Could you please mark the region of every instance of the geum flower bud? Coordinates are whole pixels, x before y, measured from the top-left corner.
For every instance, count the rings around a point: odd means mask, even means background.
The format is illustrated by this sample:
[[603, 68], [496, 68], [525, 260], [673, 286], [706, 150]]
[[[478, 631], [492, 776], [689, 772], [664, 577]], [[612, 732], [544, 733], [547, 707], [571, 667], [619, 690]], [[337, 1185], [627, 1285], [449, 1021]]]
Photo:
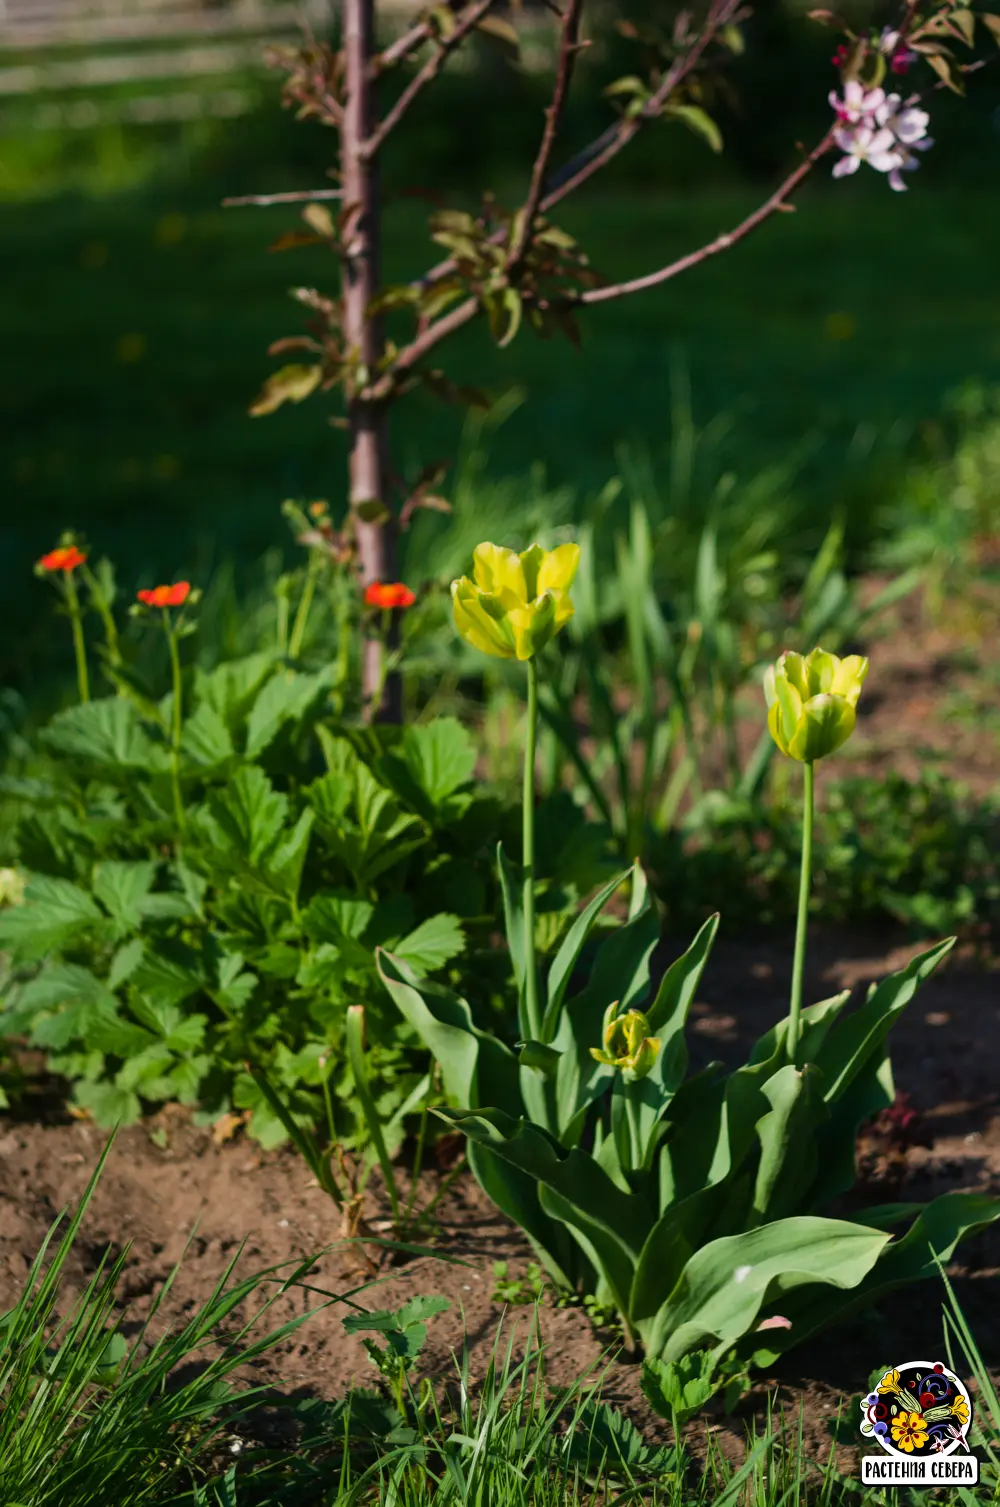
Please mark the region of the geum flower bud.
[[638, 1011], [632, 1010], [621, 1016], [613, 1016], [619, 1002], [615, 1001], [609, 1006], [604, 1018], [603, 1049], [590, 1048], [590, 1055], [602, 1065], [633, 1073], [635, 1079], [641, 1079], [651, 1071], [661, 1047], [660, 1039], [650, 1035], [650, 1025], [647, 1017]]
[[473, 647], [491, 656], [524, 661], [536, 656], [573, 616], [574, 609], [569, 593], [579, 564], [579, 545], [568, 543], [546, 552], [537, 544], [520, 553], [485, 542], [475, 549], [473, 578], [463, 577], [451, 583], [455, 626], [461, 637]]
[[869, 666], [869, 659], [855, 655], [841, 659], [817, 647], [807, 656], [792, 652], [782, 654], [776, 664], [768, 667], [764, 677], [764, 689], [768, 710], [768, 727], [775, 742], [783, 753], [801, 762], [810, 763], [835, 751], [849, 738], [856, 724], [856, 707]]

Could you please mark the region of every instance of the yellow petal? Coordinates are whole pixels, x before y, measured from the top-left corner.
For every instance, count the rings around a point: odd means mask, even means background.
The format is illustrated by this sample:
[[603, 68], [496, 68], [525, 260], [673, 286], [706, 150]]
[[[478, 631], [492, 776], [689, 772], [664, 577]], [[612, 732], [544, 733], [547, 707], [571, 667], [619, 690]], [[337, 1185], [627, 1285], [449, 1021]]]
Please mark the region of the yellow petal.
[[766, 667], [763, 679], [763, 683], [766, 705], [769, 711], [774, 706], [777, 700], [775, 666], [771, 664]]
[[839, 661], [831, 689], [835, 693], [850, 701], [852, 706], [856, 706], [869, 669], [869, 660], [864, 656], [852, 655]]
[[452, 584], [453, 613], [456, 629], [462, 638], [479, 651], [495, 657], [514, 658], [513, 638], [503, 617], [499, 621], [489, 613], [481, 597], [471, 582], [465, 578]]
[[817, 647], [805, 658], [804, 667], [808, 685], [808, 696], [815, 696], [831, 692], [834, 688], [834, 680], [840, 661], [832, 654]]
[[781, 710], [780, 706], [776, 700], [768, 710], [767, 718], [769, 731], [775, 743], [783, 754], [789, 755], [789, 744], [783, 733]]
[[514, 551], [484, 542], [475, 548], [474, 555], [474, 572], [475, 584], [481, 589], [501, 597], [508, 606], [527, 603], [526, 583], [520, 557]]
[[538, 583], [539, 571], [546, 554], [538, 544], [534, 544], [519, 555], [525, 582], [526, 599], [530, 604], [540, 593], [541, 589]]
[[779, 672], [774, 680], [777, 697], [776, 706], [780, 719], [781, 737], [777, 737], [772, 730], [772, 734], [785, 752], [789, 752], [789, 746], [799, 726], [802, 716], [803, 698], [796, 684], [781, 674], [779, 661]]
[[[580, 547], [575, 543], [566, 543], [549, 552], [545, 553], [538, 570], [537, 585], [538, 595], [548, 590], [568, 592], [573, 583], [579, 565]], [[567, 617], [573, 614], [571, 604]]]
[[785, 652], [779, 659], [776, 668], [776, 682], [779, 686], [783, 678], [795, 688], [802, 700], [807, 699], [809, 694], [808, 679], [805, 658], [800, 654], [793, 651]]
[[568, 590], [553, 589], [551, 594], [555, 602], [555, 626], [557, 631], [563, 627], [565, 623], [573, 617], [575, 609]]

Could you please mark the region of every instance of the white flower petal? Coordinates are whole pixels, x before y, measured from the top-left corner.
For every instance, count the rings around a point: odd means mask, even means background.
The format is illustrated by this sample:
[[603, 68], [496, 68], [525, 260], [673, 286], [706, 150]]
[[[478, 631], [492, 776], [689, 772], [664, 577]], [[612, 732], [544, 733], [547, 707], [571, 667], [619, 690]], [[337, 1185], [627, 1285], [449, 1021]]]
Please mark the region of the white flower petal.
[[876, 172], [889, 173], [895, 172], [905, 166], [905, 160], [900, 152], [886, 152], [869, 155], [867, 161]]
[[853, 155], [849, 155], [840, 159], [833, 167], [832, 174], [835, 178], [839, 178], [854, 174], [858, 169], [860, 165], [860, 158]]
[[867, 147], [869, 158], [877, 154], [882, 154], [895, 151], [897, 144], [893, 132], [887, 129], [883, 129], [870, 133]]

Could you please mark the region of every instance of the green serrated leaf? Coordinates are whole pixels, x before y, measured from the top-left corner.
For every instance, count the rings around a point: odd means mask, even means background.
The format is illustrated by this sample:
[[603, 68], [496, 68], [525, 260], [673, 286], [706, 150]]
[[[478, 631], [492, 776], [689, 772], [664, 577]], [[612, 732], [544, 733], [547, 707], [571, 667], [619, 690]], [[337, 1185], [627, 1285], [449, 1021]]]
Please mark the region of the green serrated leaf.
[[462, 953], [465, 946], [465, 935], [457, 916], [446, 914], [440, 914], [426, 920], [407, 936], [394, 945], [393, 951], [396, 956], [401, 957], [418, 974], [431, 972]]
[[407, 727], [402, 740], [402, 754], [411, 775], [419, 788], [435, 809], [473, 778], [477, 760], [477, 752], [474, 740], [466, 728], [455, 718], [443, 717], [425, 725]]
[[184, 758], [202, 768], [215, 768], [235, 757], [235, 750], [228, 726], [218, 710], [208, 701], [203, 701], [185, 722], [182, 735], [181, 750]]
[[94, 1083], [82, 1082], [75, 1086], [73, 1098], [76, 1104], [87, 1110], [100, 1128], [112, 1130], [120, 1124], [126, 1126], [137, 1122], [141, 1117], [141, 1106], [138, 1096], [134, 1091], [122, 1089], [110, 1083]]
[[120, 927], [127, 930], [136, 930], [141, 925], [144, 913], [143, 906], [155, 879], [156, 865], [148, 861], [133, 863], [111, 860], [107, 860], [95, 866], [92, 885], [94, 895]]
[[255, 760], [274, 740], [286, 724], [299, 722], [316, 703], [330, 685], [329, 671], [312, 674], [299, 674], [289, 671], [279, 671], [266, 682], [257, 697], [247, 722], [246, 757]]
[[85, 891], [68, 880], [42, 875], [32, 875], [29, 879], [23, 903], [0, 911], [0, 948], [7, 948], [17, 956], [26, 959], [42, 956], [102, 921], [102, 914], [92, 897]]
[[152, 746], [142, 728], [138, 711], [132, 702], [121, 697], [115, 697], [85, 703], [58, 713], [40, 735], [43, 743], [58, 752], [115, 769], [148, 770], [152, 754]]

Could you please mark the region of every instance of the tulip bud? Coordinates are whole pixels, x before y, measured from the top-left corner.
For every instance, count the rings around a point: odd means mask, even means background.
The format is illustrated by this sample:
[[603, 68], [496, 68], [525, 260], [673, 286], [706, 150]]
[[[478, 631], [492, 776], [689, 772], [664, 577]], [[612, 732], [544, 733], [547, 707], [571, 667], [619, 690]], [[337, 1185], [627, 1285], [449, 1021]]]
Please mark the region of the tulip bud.
[[792, 651], [782, 654], [775, 665], [769, 666], [764, 677], [764, 689], [768, 710], [768, 727], [775, 742], [783, 753], [801, 762], [810, 763], [835, 751], [849, 738], [856, 724], [856, 707], [869, 666], [869, 659], [855, 655], [841, 659], [817, 647], [806, 657]]
[[636, 1080], [643, 1078], [651, 1071], [661, 1047], [660, 1039], [649, 1035], [650, 1026], [647, 1017], [640, 1012], [632, 1010], [619, 1017], [614, 1016], [618, 1001], [609, 1006], [604, 1018], [603, 1049], [590, 1048], [590, 1055], [603, 1065], [631, 1072]]
[[474, 577], [455, 580], [451, 587], [455, 625], [461, 637], [473, 647], [492, 656], [525, 661], [536, 655], [559, 632], [574, 612], [569, 593], [579, 562], [579, 545], [568, 543], [548, 552], [535, 545], [520, 554], [485, 542], [474, 550]]

